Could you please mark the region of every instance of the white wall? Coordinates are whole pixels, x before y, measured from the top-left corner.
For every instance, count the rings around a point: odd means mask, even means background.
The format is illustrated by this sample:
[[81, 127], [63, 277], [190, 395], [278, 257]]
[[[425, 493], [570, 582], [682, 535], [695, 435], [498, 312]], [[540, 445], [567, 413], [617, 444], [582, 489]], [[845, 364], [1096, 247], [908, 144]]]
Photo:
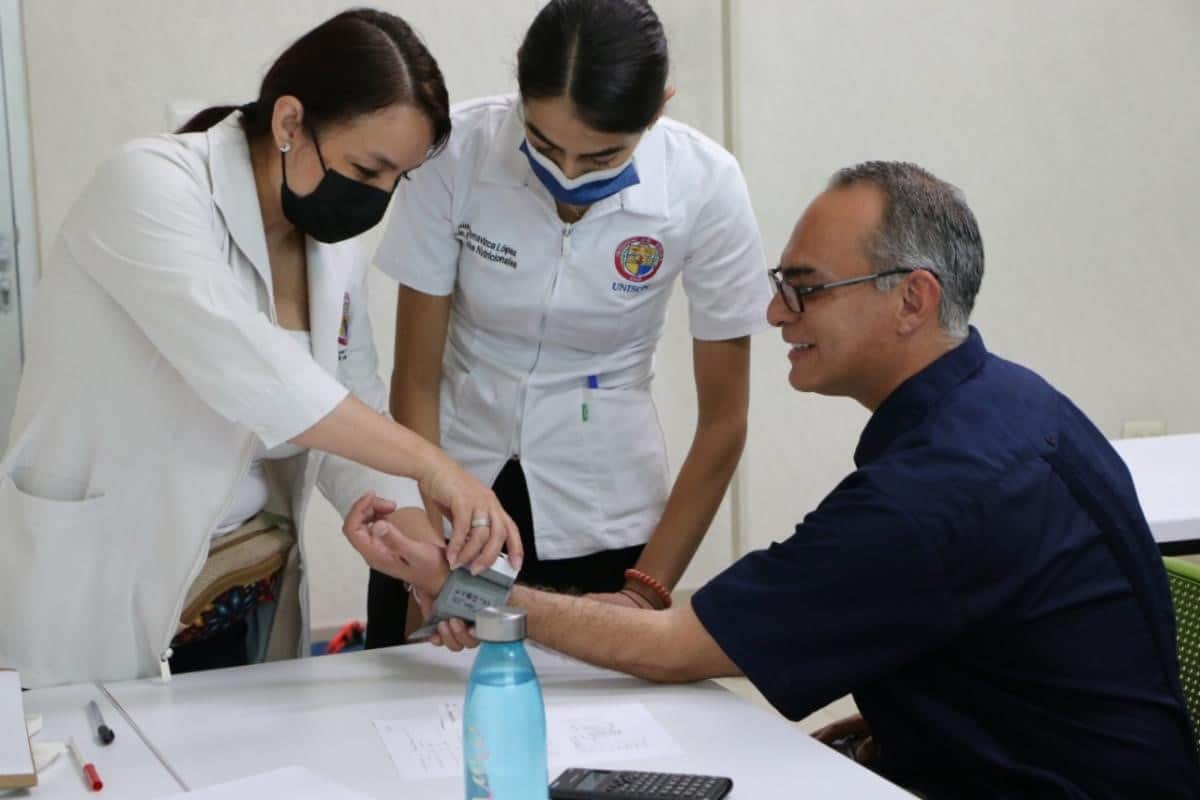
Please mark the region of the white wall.
[[[866, 159], [913, 160], [963, 188], [982, 228], [988, 264], [974, 319], [992, 351], [1031, 366], [1077, 402], [1111, 438], [1126, 418], [1163, 417], [1171, 432], [1200, 431], [1200, 320], [1196, 312], [1200, 284], [1200, 5], [1193, 0], [1129, 3], [1124, 0], [992, 0], [972, 2], [920, 0], [734, 0], [735, 141], [759, 214], [770, 259], [777, 258], [797, 217], [835, 169]], [[797, 395], [786, 385], [785, 349], [773, 333], [756, 350], [750, 444], [742, 465], [747, 494], [744, 539], [754, 547], [781, 538], [850, 469], [853, 446], [868, 415], [850, 401]]]
[[[46, 252], [71, 204], [101, 159], [124, 140], [165, 130], [169, 122], [169, 105], [198, 99], [204, 103], [243, 102], [253, 97], [263, 73], [283, 47], [301, 33], [353, 3], [330, 0], [170, 0], [27, 0], [23, 6], [42, 253]], [[423, 35], [446, 75], [452, 101], [515, 90], [515, 51], [542, 0], [436, 0], [385, 0], [374, 5], [405, 17]], [[673, 81], [679, 90], [669, 113], [719, 139], [722, 125], [719, 0], [669, 0], [656, 4], [673, 45]], [[316, 531], [310, 552], [313, 592], [313, 626], [324, 629], [365, 615], [366, 568], [341, 538], [339, 517], [320, 497], [309, 511], [310, 530]], [[695, 412], [685, 306], [677, 302], [670, 331], [660, 351], [658, 394], [673, 464], [677, 469], [690, 441]], [[377, 271], [371, 277], [371, 314], [385, 380], [391, 370], [395, 312], [395, 284]], [[724, 507], [689, 579], [694, 585], [729, 561], [729, 511]], [[365, 236], [372, 251], [380, 230]]]
[[[734, 146], [744, 165], [771, 259], [776, 258], [795, 219], [835, 168], [869, 158], [912, 159], [964, 188], [980, 220], [989, 264], [975, 319], [993, 350], [1036, 368], [1078, 402], [1111, 437], [1127, 417], [1163, 417], [1172, 432], [1200, 430], [1200, 325], [1192, 308], [1199, 295], [1200, 203], [1200, 6], [1193, 1], [1030, 0], [732, 0]], [[163, 130], [171, 101], [243, 101], [251, 97], [263, 70], [290, 39], [349, 4], [325, 0], [25, 0], [24, 14], [42, 251], [46, 250], [71, 202], [103, 155], [127, 138]], [[786, 385], [785, 350], [772, 332], [756, 342], [750, 443], [742, 467], [742, 537], [750, 547], [779, 539], [845, 474], [866, 412], [845, 400], [795, 395]], [[391, 0], [378, 5], [405, 16], [424, 34], [447, 76], [453, 100], [512, 89], [515, 49], [540, 0]], [[655, 3], [671, 35], [677, 96], [670, 113], [719, 139], [723, 120], [720, 0], [661, 0]], [[326, 537], [313, 549], [314, 625], [323, 628], [364, 614], [365, 570], [337, 533], [339, 521], [327, 505], [311, 511]], [[659, 359], [656, 392], [676, 469], [688, 446], [695, 413], [685, 309], [677, 302]], [[378, 273], [372, 279], [372, 312], [385, 378], [391, 361], [395, 287]], [[684, 585], [695, 585], [728, 561], [731, 514], [725, 507]]]

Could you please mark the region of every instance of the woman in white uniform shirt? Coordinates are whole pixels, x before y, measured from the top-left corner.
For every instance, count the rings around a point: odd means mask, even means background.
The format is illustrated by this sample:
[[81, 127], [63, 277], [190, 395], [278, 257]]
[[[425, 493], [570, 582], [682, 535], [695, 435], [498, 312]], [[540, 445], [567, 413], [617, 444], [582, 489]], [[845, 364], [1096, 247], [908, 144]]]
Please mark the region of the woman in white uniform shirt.
[[45, 271], [8, 451], [0, 475], [0, 587], [0, 664], [20, 669], [25, 686], [140, 677], [165, 668], [192, 669], [297, 655], [307, 648], [303, 512], [315, 486], [357, 527], [385, 515], [405, 530], [429, 526], [415, 483], [465, 530], [471, 524], [519, 539], [493, 493], [426, 441], [388, 419], [366, 312], [365, 259], [344, 241], [379, 222], [397, 182], [445, 143], [450, 124], [446, 89], [435, 61], [405, 22], [387, 13], [359, 10], [340, 14], [296, 41], [267, 72], [255, 103], [203, 111], [177, 135], [132, 141], [102, 165], [69, 214]]
[[[669, 97], [667, 43], [655, 11], [639, 0], [553, 0], [536, 15], [517, 56], [520, 96], [486, 98], [456, 106], [450, 144], [403, 186], [375, 263], [401, 282], [391, 406], [394, 418], [441, 445], [479, 479], [492, 485], [521, 530], [526, 557], [520, 581], [567, 591], [598, 593], [615, 604], [662, 606], [692, 557], [725, 492], [743, 447], [748, 403], [750, 335], [766, 327], [764, 312], [770, 297], [761, 243], [742, 175], [733, 157], [699, 132], [660, 115]], [[654, 352], [665, 327], [667, 301], [678, 277], [688, 297], [699, 419], [690, 451], [672, 488], [650, 387]], [[393, 579], [372, 572], [367, 646], [394, 644], [402, 639], [403, 591]], [[453, 564], [459, 543], [452, 538], [448, 552]]]

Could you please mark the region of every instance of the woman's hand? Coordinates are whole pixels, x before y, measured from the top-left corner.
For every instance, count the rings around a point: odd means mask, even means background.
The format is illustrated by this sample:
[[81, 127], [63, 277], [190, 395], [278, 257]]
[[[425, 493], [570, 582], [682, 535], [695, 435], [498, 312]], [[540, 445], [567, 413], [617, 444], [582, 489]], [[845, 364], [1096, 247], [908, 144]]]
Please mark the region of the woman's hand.
[[432, 525], [429, 517], [424, 507], [405, 507], [398, 509], [384, 518], [404, 535], [411, 539], [430, 543], [444, 550], [445, 546], [445, 540], [440, 525], [436, 528]]
[[523, 550], [518, 529], [493, 493], [447, 456], [442, 455], [419, 483], [424, 494], [435, 502], [446, 516], [452, 521], [452, 534], [446, 548], [446, 559], [451, 568], [469, 564], [471, 573], [477, 574], [491, 565], [505, 546], [512, 566], [519, 570], [523, 557]]
[[429, 642], [437, 646], [443, 646], [452, 651], [456, 652], [477, 647], [480, 643], [473, 633], [473, 627], [463, 620], [459, 619], [453, 619], [441, 622], [437, 625], [437, 633], [430, 637]]
[[350, 509], [343, 523], [343, 533], [349, 537], [352, 531], [364, 531], [374, 522], [396, 512], [398, 508], [394, 502], [378, 497], [372, 492], [368, 492], [358, 499]]
[[507, 545], [511, 563], [519, 568], [523, 554], [518, 530], [493, 493], [464, 470], [440, 449], [409, 429], [392, 421], [351, 395], [347, 397], [317, 423], [291, 440], [295, 444], [332, 453], [392, 475], [401, 475], [416, 478], [424, 496], [430, 499], [451, 521], [453, 533], [445, 554], [453, 567], [468, 564], [475, 574], [491, 565], [503, 547]]
[[[472, 630], [468, 623], [460, 619], [454, 619], [438, 623], [437, 630], [429, 639], [429, 643], [438, 646], [444, 646], [455, 652], [479, 646], [479, 640], [474, 637]], [[435, 596], [427, 594], [414, 586], [410, 594], [418, 605], [421, 611], [423, 620], [428, 620], [431, 613]]]
[[394, 504], [368, 493], [357, 501], [345, 518], [343, 533], [352, 545], [373, 569], [411, 584], [426, 597], [435, 598], [449, 574], [443, 545], [410, 537], [401, 532], [386, 516], [395, 510]]

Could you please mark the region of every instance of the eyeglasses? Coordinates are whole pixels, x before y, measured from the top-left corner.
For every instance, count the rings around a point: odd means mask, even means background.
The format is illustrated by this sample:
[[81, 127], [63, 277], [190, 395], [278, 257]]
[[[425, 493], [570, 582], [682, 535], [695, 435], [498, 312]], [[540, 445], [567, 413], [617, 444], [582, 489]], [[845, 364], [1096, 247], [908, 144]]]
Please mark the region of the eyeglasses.
[[812, 286], [798, 287], [784, 280], [782, 276], [784, 267], [777, 267], [767, 271], [775, 284], [777, 291], [782, 295], [786, 308], [795, 313], [802, 313], [804, 309], [804, 299], [818, 292], [867, 282], [890, 276], [921, 271], [929, 272], [940, 284], [940, 278], [936, 272], [927, 268], [919, 268], [897, 267], [862, 276]]

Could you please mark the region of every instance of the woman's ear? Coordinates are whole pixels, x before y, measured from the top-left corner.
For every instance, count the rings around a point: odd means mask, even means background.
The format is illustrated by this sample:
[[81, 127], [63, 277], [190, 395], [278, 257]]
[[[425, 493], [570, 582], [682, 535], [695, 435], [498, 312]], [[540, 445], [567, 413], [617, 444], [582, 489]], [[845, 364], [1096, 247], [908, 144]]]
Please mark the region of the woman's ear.
[[272, 117], [272, 134], [277, 146], [282, 148], [286, 144], [295, 147], [302, 138], [302, 134], [304, 111], [303, 106], [295, 96], [289, 95], [282, 95], [275, 101]]
[[662, 102], [657, 112], [648, 127], [652, 127], [665, 112], [665, 108], [667, 104], [676, 94], [676, 89], [672, 86], [668, 85], [664, 90]]

